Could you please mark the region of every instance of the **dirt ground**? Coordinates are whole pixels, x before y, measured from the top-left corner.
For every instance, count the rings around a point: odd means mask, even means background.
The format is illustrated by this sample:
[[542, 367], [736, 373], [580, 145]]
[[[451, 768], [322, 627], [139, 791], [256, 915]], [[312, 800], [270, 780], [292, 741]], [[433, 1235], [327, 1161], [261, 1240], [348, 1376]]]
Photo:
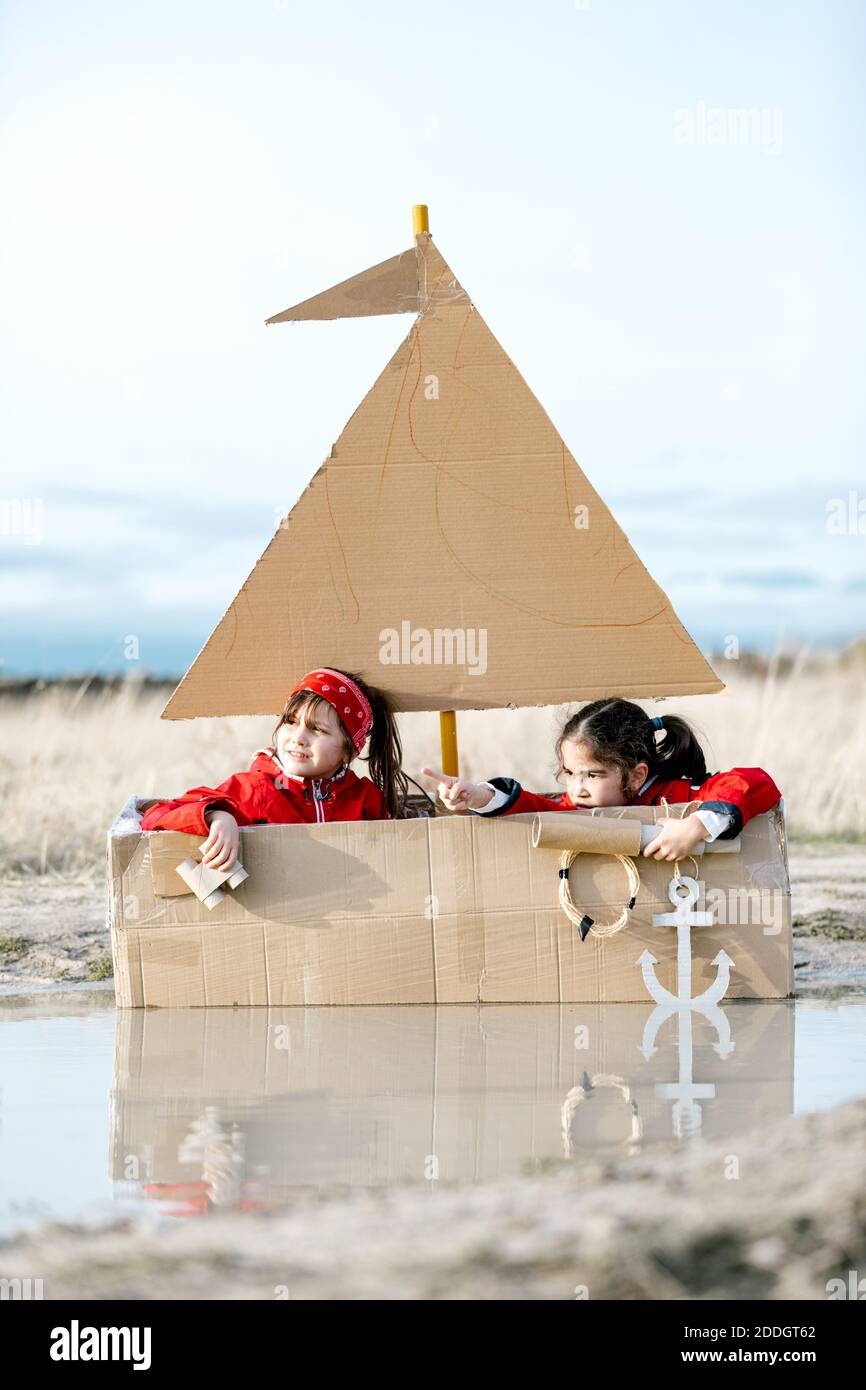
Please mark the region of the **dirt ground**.
[[464, 1189], [369, 1191], [334, 1197], [300, 1196], [294, 1209], [277, 1216], [220, 1216], [167, 1229], [125, 1219], [95, 1231], [73, 1226], [44, 1226], [0, 1244], [0, 1277], [42, 1277], [45, 1299], [398, 1300], [698, 1299], [825, 1300], [829, 1281], [866, 1268], [866, 1099], [830, 1111], [798, 1116], [733, 1142], [739, 1176], [731, 1178], [732, 1141], [701, 1142], [632, 1159], [586, 1160], [536, 1176], [512, 1178]]
[[[70, 985], [110, 978], [111, 967], [104, 876], [95, 872], [66, 879], [51, 873], [0, 881], [0, 991], [7, 993], [37, 987]], [[789, 849], [794, 916], [796, 993], [854, 986], [866, 988], [866, 845], [796, 844]]]

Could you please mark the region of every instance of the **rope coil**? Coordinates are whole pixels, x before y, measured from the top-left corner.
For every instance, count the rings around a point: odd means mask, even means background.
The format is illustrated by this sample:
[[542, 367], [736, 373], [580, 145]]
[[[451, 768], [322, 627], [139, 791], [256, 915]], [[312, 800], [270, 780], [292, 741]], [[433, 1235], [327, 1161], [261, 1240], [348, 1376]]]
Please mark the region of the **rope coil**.
[[[565, 849], [560, 856], [559, 881], [559, 900], [561, 908], [570, 922], [578, 928], [582, 942], [590, 932], [601, 939], [611, 937], [627, 926], [640, 889], [640, 877], [634, 859], [620, 853], [614, 856], [623, 866], [628, 880], [630, 896], [618, 917], [611, 923], [599, 924], [575, 904], [572, 897], [569, 880], [569, 871], [581, 851]], [[687, 815], [691, 805], [700, 804], [699, 800], [689, 802], [679, 817], [672, 817], [670, 804], [662, 797], [660, 801], [663, 817], [682, 819]], [[679, 882], [681, 878], [678, 858], [674, 863], [674, 877]], [[696, 858], [688, 855], [695, 867], [695, 878], [699, 872]], [[623, 819], [625, 807], [617, 819]]]
[[559, 902], [567, 918], [578, 928], [581, 940], [590, 932], [600, 938], [613, 936], [627, 924], [635, 904], [640, 887], [640, 879], [634, 861], [627, 856], [619, 854], [614, 856], [623, 866], [628, 877], [630, 897], [615, 921], [607, 924], [600, 924], [576, 907], [572, 898], [568, 874], [580, 851], [566, 850], [561, 854], [559, 876]]

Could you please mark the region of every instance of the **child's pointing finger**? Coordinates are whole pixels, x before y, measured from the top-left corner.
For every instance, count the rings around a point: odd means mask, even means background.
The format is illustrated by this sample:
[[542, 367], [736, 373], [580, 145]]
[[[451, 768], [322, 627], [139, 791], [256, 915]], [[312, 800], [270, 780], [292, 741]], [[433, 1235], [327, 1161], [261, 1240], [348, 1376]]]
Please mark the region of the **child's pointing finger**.
[[437, 770], [426, 767], [422, 769], [422, 774], [428, 776], [447, 786], [450, 786], [457, 782], [457, 778], [449, 775], [440, 770]]

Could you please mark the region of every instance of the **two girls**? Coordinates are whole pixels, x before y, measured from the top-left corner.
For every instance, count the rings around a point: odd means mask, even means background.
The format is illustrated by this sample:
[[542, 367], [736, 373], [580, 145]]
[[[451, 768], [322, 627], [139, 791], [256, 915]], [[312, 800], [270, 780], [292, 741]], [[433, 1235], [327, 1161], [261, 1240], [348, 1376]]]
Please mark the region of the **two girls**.
[[[271, 747], [257, 751], [249, 771], [236, 773], [216, 788], [196, 787], [177, 799], [154, 804], [143, 817], [141, 830], [180, 830], [207, 836], [202, 861], [214, 868], [227, 867], [236, 858], [240, 826], [392, 818], [400, 815], [409, 782], [401, 768], [402, 750], [394, 714], [386, 697], [353, 675], [322, 666], [304, 676], [293, 688], [275, 727]], [[581, 811], [595, 807], [700, 802], [700, 809], [683, 818], [660, 820], [658, 836], [643, 850], [646, 856], [669, 860], [685, 857], [701, 839], [734, 838], [751, 817], [772, 808], [780, 799], [779, 789], [762, 768], [740, 768], [709, 776], [700, 743], [685, 719], [673, 715], [650, 717], [633, 702], [611, 697], [589, 703], [567, 721], [556, 743], [558, 774], [565, 779], [565, 789], [557, 800], [526, 791], [512, 778], [496, 777], [485, 783], [475, 783], [426, 768], [423, 772], [439, 781], [439, 796], [448, 809], [499, 816], [530, 811]], [[369, 736], [369, 777], [356, 776], [349, 763], [361, 753]]]

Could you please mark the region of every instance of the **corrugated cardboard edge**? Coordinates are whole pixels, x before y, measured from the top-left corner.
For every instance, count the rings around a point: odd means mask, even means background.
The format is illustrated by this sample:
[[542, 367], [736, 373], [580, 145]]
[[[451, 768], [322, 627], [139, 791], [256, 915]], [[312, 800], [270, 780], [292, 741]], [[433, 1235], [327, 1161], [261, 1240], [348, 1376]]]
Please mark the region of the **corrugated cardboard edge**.
[[122, 875], [132, 858], [135, 846], [130, 842], [134, 837], [129, 837], [127, 843], [126, 864], [123, 864], [124, 852], [123, 843], [109, 831], [107, 837], [108, 866], [107, 901], [107, 920], [112, 956], [116, 1003], [119, 1008], [134, 1007], [143, 996], [142, 982], [139, 968], [137, 982], [132, 978], [138, 953], [130, 943], [121, 940], [120, 929], [124, 919], [122, 898], [123, 884]]

